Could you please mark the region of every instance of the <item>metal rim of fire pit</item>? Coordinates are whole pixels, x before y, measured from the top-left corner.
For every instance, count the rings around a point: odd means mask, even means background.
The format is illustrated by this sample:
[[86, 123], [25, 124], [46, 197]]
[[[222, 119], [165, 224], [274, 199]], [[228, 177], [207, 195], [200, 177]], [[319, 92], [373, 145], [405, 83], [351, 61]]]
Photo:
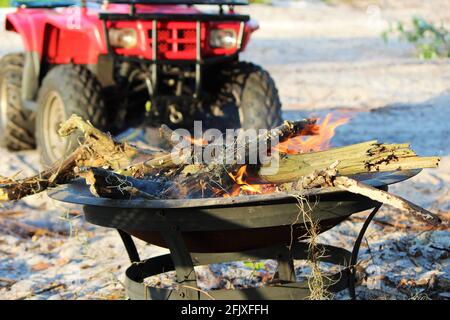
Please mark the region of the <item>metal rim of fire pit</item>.
[[[306, 299], [310, 293], [307, 282], [296, 283], [293, 259], [308, 259], [307, 243], [294, 242], [289, 251], [286, 245], [276, 245], [247, 251], [218, 253], [195, 253], [189, 251], [183, 236], [183, 232], [200, 230], [247, 229], [283, 223], [292, 224], [292, 216], [285, 213], [278, 214], [274, 208], [281, 206], [295, 206], [297, 200], [290, 195], [277, 196], [270, 198], [255, 196], [250, 201], [249, 197], [237, 197], [231, 202], [225, 198], [213, 205], [210, 199], [195, 199], [203, 202], [204, 206], [200, 206], [198, 201], [188, 208], [167, 204], [161, 208], [161, 201], [171, 200], [147, 200], [147, 202], [159, 201], [159, 207], [148, 204], [144, 206], [142, 201], [134, 200], [124, 200], [122, 206], [115, 206], [120, 200], [98, 199], [89, 194], [88, 188], [78, 183], [58, 188], [50, 192], [50, 196], [54, 199], [73, 203], [84, 204], [83, 208], [88, 221], [95, 224], [118, 229], [132, 264], [126, 271], [126, 279], [125, 284], [127, 296], [132, 299], [187, 299], [191, 300], [208, 299]], [[324, 192], [312, 193], [307, 196], [320, 198], [318, 205], [322, 206], [327, 202], [334, 203], [334, 207], [323, 211], [317, 219], [341, 216], [342, 220], [354, 213], [373, 208], [363, 225], [351, 252], [342, 248], [326, 245], [322, 247], [326, 250], [326, 261], [343, 267], [342, 271], [323, 279], [327, 290], [334, 293], [348, 288], [352, 298], [356, 298], [355, 289], [355, 269], [360, 245], [365, 232], [381, 205], [376, 202], [362, 196], [330, 190]], [[277, 278], [275, 282], [263, 287], [257, 288], [233, 290], [211, 290], [206, 293], [198, 289], [194, 266], [230, 261], [262, 260], [263, 259], [274, 259], [278, 261]], [[133, 228], [158, 231], [161, 235], [170, 251], [169, 254], [145, 260], [141, 260], [133, 240], [128, 230]], [[387, 185], [405, 180], [417, 174], [421, 170], [411, 170], [392, 173], [372, 173], [358, 179], [387, 191]], [[146, 286], [143, 279], [172, 270], [176, 270], [177, 289], [165, 289]], [[213, 216], [210, 220], [202, 223], [194, 218], [200, 216], [204, 219]], [[243, 209], [254, 218], [241, 214], [232, 214]], [[273, 215], [270, 219], [264, 216], [264, 212]], [[186, 200], [184, 205], [189, 205], [191, 200]], [[341, 207], [341, 213], [335, 213]], [[280, 220], [284, 214], [284, 223]]]
[[[176, 208], [217, 206], [219, 203], [225, 206], [237, 203], [242, 204], [268, 200], [285, 199], [293, 195], [281, 192], [269, 194], [253, 195], [246, 195], [235, 197], [211, 198], [185, 199], [175, 199], [153, 200], [143, 199], [121, 200], [101, 198], [94, 197], [85, 186], [84, 181], [80, 180], [73, 182], [70, 186], [71, 191], [69, 191], [67, 186], [59, 186], [49, 191], [49, 195], [53, 198], [60, 201], [76, 204], [118, 208], [150, 208], [163, 209]], [[362, 181], [366, 184], [375, 187], [379, 187], [396, 183], [406, 180], [418, 174], [422, 169], [410, 170], [386, 172], [376, 172], [360, 174], [352, 176], [355, 180]], [[308, 190], [307, 196], [331, 194], [340, 190], [336, 188], [320, 188]]]

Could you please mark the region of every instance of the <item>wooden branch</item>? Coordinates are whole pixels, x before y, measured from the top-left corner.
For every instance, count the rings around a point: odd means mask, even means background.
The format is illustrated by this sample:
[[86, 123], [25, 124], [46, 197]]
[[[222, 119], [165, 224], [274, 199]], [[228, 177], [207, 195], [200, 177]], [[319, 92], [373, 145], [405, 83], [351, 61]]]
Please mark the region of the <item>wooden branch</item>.
[[32, 195], [43, 191], [50, 187], [53, 187], [59, 184], [67, 183], [76, 177], [76, 175], [73, 170], [75, 168], [77, 161], [82, 155], [84, 150], [81, 146], [60, 163], [56, 163], [50, 168], [37, 175], [28, 178], [17, 180], [11, 180], [8, 182], [0, 185], [0, 202], [18, 200], [26, 196]]
[[[412, 225], [414, 224], [409, 225], [401, 223], [397, 223], [397, 221], [392, 222], [381, 220], [373, 219], [372, 222], [379, 225], [384, 227], [388, 227], [396, 229], [404, 229], [414, 231], [427, 231], [436, 230], [436, 226], [424, 225]], [[352, 216], [350, 219], [352, 221], [363, 222], [367, 219], [364, 217]], [[443, 221], [440, 226], [437, 228], [440, 230], [444, 230], [448, 227], [446, 225]]]
[[59, 133], [62, 137], [66, 137], [79, 131], [84, 135], [83, 143], [85, 147], [85, 155], [84, 159], [79, 159], [77, 165], [79, 166], [102, 167], [108, 167], [112, 170], [117, 170], [148, 159], [155, 157], [155, 152], [150, 150], [140, 149], [125, 142], [120, 142], [116, 141], [108, 134], [106, 134], [97, 129], [77, 115], [72, 115], [67, 121], [62, 124]]
[[64, 136], [67, 136], [74, 133], [78, 130], [84, 133], [84, 143], [64, 159], [58, 161], [46, 170], [34, 176], [21, 179], [3, 179], [0, 183], [0, 202], [18, 200], [24, 197], [38, 193], [60, 184], [64, 184], [69, 182], [78, 176], [73, 170], [77, 167], [105, 167], [115, 170], [134, 164], [134, 162], [144, 162], [160, 154], [152, 151], [140, 149], [132, 146], [126, 143], [122, 143], [115, 141], [108, 135], [95, 128], [89, 123], [84, 121], [78, 116], [72, 115], [61, 127], [59, 133]]
[[98, 197], [117, 199], [130, 199], [134, 197], [140, 197], [146, 199], [159, 199], [163, 189], [167, 188], [171, 185], [170, 182], [166, 183], [159, 181], [142, 180], [117, 174], [111, 171], [100, 168], [79, 168], [77, 172], [79, 176], [85, 178], [86, 182], [90, 187], [90, 190], [92, 194]]
[[438, 216], [403, 198], [382, 190], [377, 189], [355, 180], [344, 176], [338, 176], [333, 179], [333, 186], [353, 193], [360, 194], [374, 200], [394, 207], [407, 214], [409, 214], [422, 220], [423, 221], [435, 226], [439, 225], [442, 221]]
[[336, 161], [327, 168], [320, 170], [318, 170], [302, 178], [296, 182], [282, 185], [282, 190], [299, 190], [315, 188], [334, 187], [353, 193], [362, 195], [378, 202], [392, 206], [403, 212], [435, 226], [441, 224], [441, 219], [436, 215], [405, 199], [390, 193], [370, 186], [345, 176], [338, 176], [338, 171], [337, 170], [340, 162]]

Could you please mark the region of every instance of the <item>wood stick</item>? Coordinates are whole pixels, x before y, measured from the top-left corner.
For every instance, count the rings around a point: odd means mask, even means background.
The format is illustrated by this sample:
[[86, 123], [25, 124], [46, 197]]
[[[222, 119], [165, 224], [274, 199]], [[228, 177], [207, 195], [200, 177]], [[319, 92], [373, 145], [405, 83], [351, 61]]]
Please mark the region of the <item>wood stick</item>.
[[11, 286], [17, 282], [17, 280], [10, 279], [8, 278], [0, 277], [0, 282], [5, 283], [8, 285], [6, 286]]
[[82, 132], [84, 136], [84, 142], [86, 153], [91, 151], [91, 154], [86, 154], [85, 159], [79, 159], [77, 165], [82, 166], [103, 167], [107, 166], [113, 170], [117, 170], [131, 165], [137, 162], [142, 162], [144, 157], [145, 160], [155, 157], [155, 152], [150, 150], [140, 149], [125, 142], [120, 142], [116, 141], [108, 134], [104, 133], [97, 129], [77, 115], [72, 115], [67, 121], [62, 124], [59, 133], [62, 137], [66, 137], [78, 131]]
[[[401, 223], [397, 223], [396, 221], [393, 223], [386, 221], [374, 219], [373, 218], [372, 222], [379, 225], [384, 227], [388, 227], [398, 229], [403, 229], [415, 231], [428, 231], [435, 230], [435, 226], [425, 225], [408, 225]], [[367, 219], [366, 218], [354, 216], [353, 215], [350, 219], [352, 221], [363, 222]], [[440, 230], [444, 230], [447, 228], [443, 222], [439, 227]]]
[[83, 148], [79, 147], [61, 163], [57, 163], [50, 168], [37, 175], [24, 179], [9, 181], [8, 183], [0, 184], [0, 202], [18, 200], [26, 196], [42, 192], [48, 188], [56, 186], [58, 184], [62, 184], [67, 183], [75, 178], [77, 176], [72, 169], [76, 166], [77, 160], [84, 152]]
[[159, 199], [162, 190], [168, 188], [171, 184], [160, 181], [140, 180], [114, 173], [114, 172], [100, 168], [79, 168], [77, 171], [78, 175], [84, 178], [89, 186], [92, 194], [98, 197], [117, 199], [130, 199], [134, 197], [140, 197], [146, 199]]
[[262, 169], [256, 170], [255, 175], [267, 183], [280, 184], [295, 181], [302, 177], [312, 173], [316, 170], [329, 167], [335, 161], [339, 162], [337, 169], [341, 175], [350, 175], [369, 172], [381, 172], [425, 168], [433, 168], [437, 167], [440, 160], [438, 157], [419, 157], [409, 148], [407, 144], [389, 145], [378, 144], [376, 141], [369, 141], [363, 143], [316, 152], [291, 155], [286, 155], [280, 158], [278, 173], [269, 175], [263, 173]]
[[[289, 185], [289, 188], [297, 190], [308, 189], [320, 187], [334, 187], [353, 193], [362, 195], [378, 202], [392, 206], [403, 212], [411, 215], [434, 226], [441, 224], [441, 220], [438, 216], [403, 198], [382, 190], [370, 186], [345, 176], [338, 176], [338, 170], [339, 162], [337, 160], [327, 168], [321, 170], [317, 170], [294, 183]], [[284, 186], [285, 190], [288, 187]]]
[[57, 185], [67, 183], [76, 178], [77, 174], [73, 171], [77, 167], [107, 167], [113, 170], [118, 170], [126, 166], [130, 166], [135, 162], [142, 162], [161, 154], [137, 148], [126, 143], [122, 143], [115, 141], [108, 135], [95, 128], [90, 123], [83, 121], [79, 116], [73, 115], [64, 123], [63, 123], [59, 132], [62, 136], [67, 136], [74, 133], [78, 130], [84, 134], [84, 144], [80, 146], [68, 156], [64, 159], [58, 161], [49, 168], [36, 175], [22, 179], [4, 179], [0, 183], [0, 202], [18, 200], [26, 196], [32, 195], [46, 190]]
[[365, 196], [371, 199], [394, 207], [405, 213], [409, 214], [422, 220], [423, 221], [435, 226], [439, 225], [442, 221], [438, 216], [415, 204], [403, 198], [382, 190], [377, 189], [355, 180], [344, 176], [338, 176], [333, 179], [333, 183], [332, 185], [340, 189]]

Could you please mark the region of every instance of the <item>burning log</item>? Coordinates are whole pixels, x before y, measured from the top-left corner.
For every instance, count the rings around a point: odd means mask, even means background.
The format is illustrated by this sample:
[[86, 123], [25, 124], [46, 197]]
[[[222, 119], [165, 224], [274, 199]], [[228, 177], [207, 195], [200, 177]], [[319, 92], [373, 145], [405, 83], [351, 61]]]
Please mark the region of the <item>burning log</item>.
[[250, 146], [255, 145], [268, 149], [272, 147], [272, 143], [274, 140], [282, 142], [293, 136], [316, 134], [315, 120], [311, 119], [297, 121], [285, 121], [282, 125], [262, 133], [250, 141], [245, 140], [245, 136], [239, 136], [232, 143], [219, 146], [215, 150], [218, 154], [215, 155], [215, 161], [205, 165], [195, 166], [190, 166], [182, 171], [178, 179], [181, 190], [186, 190], [191, 197], [207, 197], [216, 195], [218, 190], [226, 191], [236, 184], [232, 173], [239, 169], [242, 165], [243, 160], [242, 157], [251, 154]]

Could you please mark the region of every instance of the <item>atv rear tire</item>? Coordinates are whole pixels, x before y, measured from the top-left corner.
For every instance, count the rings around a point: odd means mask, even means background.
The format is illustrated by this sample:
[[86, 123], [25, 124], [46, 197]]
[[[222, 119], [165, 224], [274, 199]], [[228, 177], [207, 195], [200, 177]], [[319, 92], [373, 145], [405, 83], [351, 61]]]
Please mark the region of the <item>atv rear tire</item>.
[[70, 139], [59, 137], [58, 132], [61, 123], [68, 119], [72, 114], [76, 114], [84, 119], [89, 121], [97, 128], [103, 130], [107, 129], [107, 114], [102, 92], [102, 87], [94, 75], [88, 70], [82, 66], [78, 65], [61, 65], [55, 67], [47, 74], [39, 91], [37, 119], [36, 122], [36, 136], [38, 148], [41, 156], [41, 161], [44, 166], [49, 166], [68, 154], [76, 148], [80, 144], [79, 136], [74, 136]]
[[0, 145], [14, 151], [33, 149], [35, 148], [35, 138], [34, 134], [35, 128], [35, 114], [23, 107], [21, 97], [21, 86], [24, 62], [24, 55], [20, 53], [10, 54], [3, 57], [0, 61]]
[[235, 62], [235, 63], [225, 66], [221, 72], [220, 81], [220, 89], [218, 103], [224, 118], [222, 124], [226, 124], [227, 128], [260, 129], [267, 129], [275, 127], [282, 123], [281, 105], [277, 89], [274, 81], [266, 70], [254, 64], [245, 62]]

